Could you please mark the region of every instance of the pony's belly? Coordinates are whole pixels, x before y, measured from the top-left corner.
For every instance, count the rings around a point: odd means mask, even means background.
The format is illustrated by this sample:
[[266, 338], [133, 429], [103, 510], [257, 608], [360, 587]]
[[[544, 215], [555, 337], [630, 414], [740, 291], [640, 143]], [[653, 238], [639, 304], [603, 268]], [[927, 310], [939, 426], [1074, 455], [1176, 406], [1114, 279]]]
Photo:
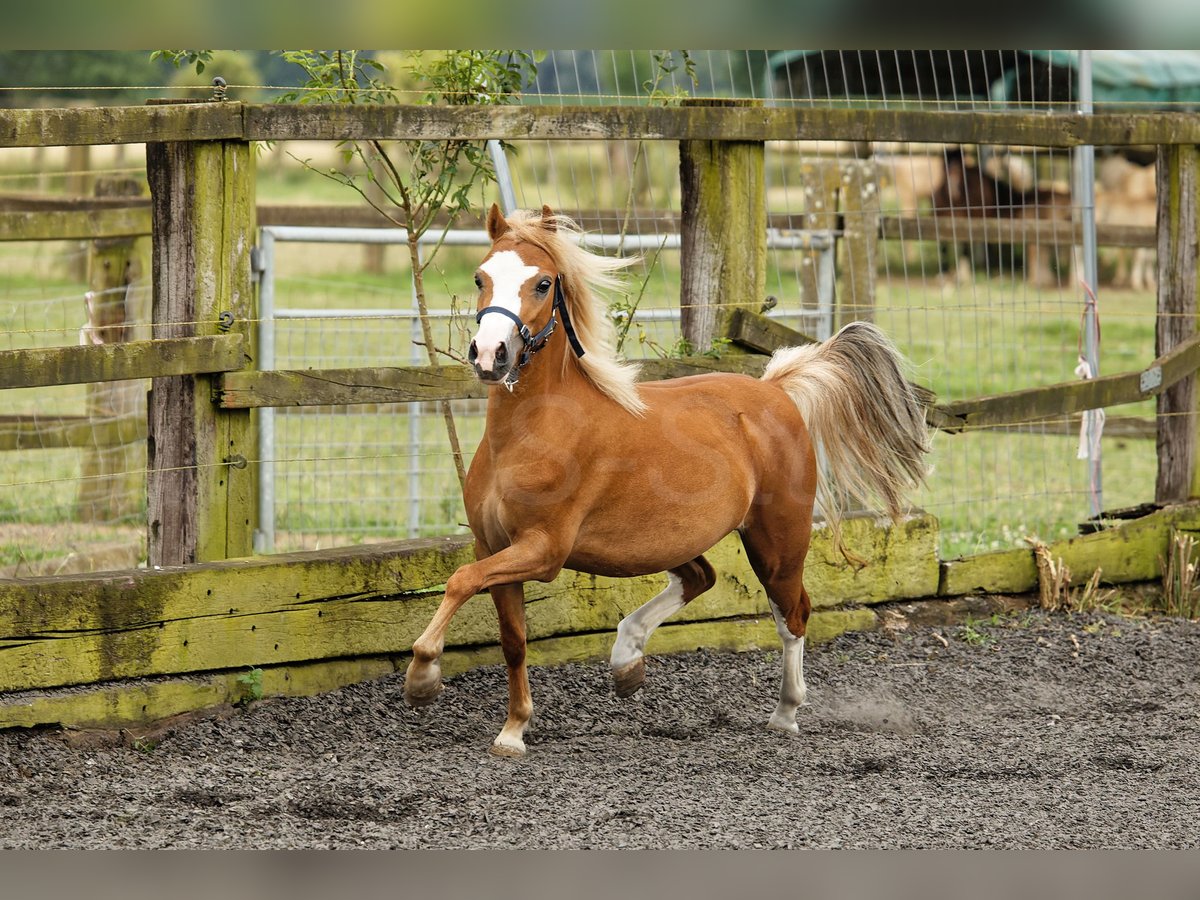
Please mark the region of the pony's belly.
[[628, 577], [662, 572], [678, 567], [703, 554], [741, 524], [742, 514], [714, 515], [711, 509], [707, 516], [682, 522], [672, 517], [645, 516], [638, 519], [624, 519], [618, 522], [606, 521], [606, 517], [584, 523], [566, 563], [567, 568], [591, 574], [614, 577]]

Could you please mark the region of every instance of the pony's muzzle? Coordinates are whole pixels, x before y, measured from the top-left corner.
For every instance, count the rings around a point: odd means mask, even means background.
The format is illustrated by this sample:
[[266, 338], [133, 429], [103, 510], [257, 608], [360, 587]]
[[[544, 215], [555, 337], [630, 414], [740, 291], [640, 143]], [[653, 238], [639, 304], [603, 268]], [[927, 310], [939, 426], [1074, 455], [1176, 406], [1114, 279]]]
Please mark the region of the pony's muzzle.
[[468, 352], [468, 358], [478, 378], [482, 381], [490, 383], [502, 381], [510, 372], [515, 354], [510, 349], [507, 342], [480, 345], [478, 340], [472, 340]]

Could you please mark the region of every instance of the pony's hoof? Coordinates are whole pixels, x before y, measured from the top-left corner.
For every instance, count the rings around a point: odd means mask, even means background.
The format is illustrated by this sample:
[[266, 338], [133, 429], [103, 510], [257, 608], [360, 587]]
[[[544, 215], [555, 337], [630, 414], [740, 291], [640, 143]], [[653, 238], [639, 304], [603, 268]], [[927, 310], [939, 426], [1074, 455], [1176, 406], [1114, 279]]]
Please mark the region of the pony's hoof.
[[415, 661], [410, 664], [406, 674], [404, 690], [404, 701], [411, 708], [418, 708], [430, 705], [440, 697], [444, 689], [441, 677], [440, 667], [436, 662], [431, 664], [419, 665]]
[[769, 720], [767, 724], [768, 729], [789, 734], [799, 734], [799, 728], [794, 719], [788, 720], [782, 717], [773, 716]]
[[624, 666], [612, 670], [612, 675], [614, 682], [615, 692], [618, 697], [625, 698], [632, 696], [641, 688], [645, 680], [645, 672], [644, 657], [640, 657]]
[[444, 691], [443, 685], [438, 683], [435, 689], [422, 691], [411, 691], [406, 687], [404, 694], [404, 700], [407, 706], [413, 709], [421, 708], [432, 704], [438, 700]]
[[524, 742], [519, 740], [513, 741], [497, 738], [495, 742], [490, 746], [489, 751], [492, 755], [505, 758], [517, 758], [526, 755], [526, 748]]

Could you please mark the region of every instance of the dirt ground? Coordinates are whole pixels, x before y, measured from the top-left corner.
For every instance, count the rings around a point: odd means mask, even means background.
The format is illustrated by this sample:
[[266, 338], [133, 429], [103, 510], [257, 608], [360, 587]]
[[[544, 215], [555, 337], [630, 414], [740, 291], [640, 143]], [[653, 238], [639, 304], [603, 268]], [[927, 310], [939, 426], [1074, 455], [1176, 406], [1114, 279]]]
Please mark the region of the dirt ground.
[[770, 848], [775, 847], [1200, 847], [1200, 625], [1175, 620], [1053, 615], [1027, 611], [965, 625], [843, 636], [808, 653], [809, 706], [800, 711], [800, 736], [781, 736], [762, 727], [774, 704], [780, 666], [779, 653], [696, 653], [652, 660], [645, 689], [631, 701], [614, 698], [604, 665], [531, 670], [536, 713], [526, 759], [502, 760], [485, 752], [503, 719], [504, 669], [486, 668], [450, 680], [439, 704], [416, 713], [402, 706], [400, 676], [312, 698], [261, 703], [232, 717], [190, 723], [151, 746], [79, 749], [51, 733], [0, 733], [0, 847], [306, 847]]

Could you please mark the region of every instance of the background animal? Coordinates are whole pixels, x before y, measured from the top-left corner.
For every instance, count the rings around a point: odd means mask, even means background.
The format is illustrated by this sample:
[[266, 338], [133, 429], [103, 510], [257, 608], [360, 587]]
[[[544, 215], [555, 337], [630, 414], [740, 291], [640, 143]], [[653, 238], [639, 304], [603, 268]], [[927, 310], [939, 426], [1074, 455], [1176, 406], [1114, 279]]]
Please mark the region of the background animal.
[[[1117, 153], [1098, 161], [1096, 168], [1097, 181], [1095, 209], [1097, 224], [1154, 226], [1156, 222], [1156, 170], [1154, 165], [1142, 166]], [[1115, 269], [1112, 280], [1113, 286], [1129, 288], [1140, 291], [1157, 289], [1156, 252], [1152, 247], [1130, 247], [1109, 248], [1106, 254], [1115, 260]]]
[[[1002, 162], [989, 162], [984, 168], [958, 148], [946, 151], [943, 177], [932, 193], [931, 200], [935, 216], [962, 216], [973, 219], [1071, 221], [1071, 203], [1069, 192], [1053, 188], [1031, 186], [1022, 188], [1000, 175], [1017, 177], [1019, 181], [1032, 185], [1032, 173], [1027, 164], [1006, 164]], [[1026, 280], [1030, 285], [1042, 287], [1058, 283], [1051, 269], [1054, 247], [1035, 238], [1024, 243], [1024, 267]], [[958, 282], [969, 280], [973, 273], [973, 262], [981, 257], [999, 262], [998, 256], [983, 256], [988, 250], [979, 251], [967, 242], [953, 242], [953, 266]]]

